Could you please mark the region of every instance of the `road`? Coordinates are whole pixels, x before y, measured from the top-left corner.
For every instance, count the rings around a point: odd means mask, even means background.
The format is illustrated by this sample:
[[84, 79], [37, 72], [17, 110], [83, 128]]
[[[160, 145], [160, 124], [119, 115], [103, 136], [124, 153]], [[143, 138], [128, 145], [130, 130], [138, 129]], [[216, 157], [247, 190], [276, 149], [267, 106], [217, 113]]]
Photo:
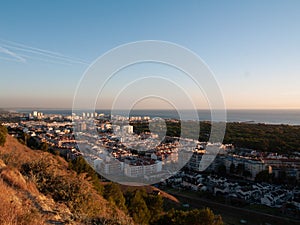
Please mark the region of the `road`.
[[222, 216], [223, 220], [226, 224], [235, 225], [239, 225], [240, 223], [239, 221], [242, 219], [247, 221], [247, 225], [258, 225], [262, 224], [281, 225], [300, 225], [300, 220], [294, 220], [286, 218], [279, 216], [272, 215], [262, 212], [237, 207], [215, 202], [210, 200], [195, 196], [191, 196], [183, 192], [175, 190], [169, 190], [165, 191], [179, 199], [183, 203], [188, 203], [191, 207], [196, 208], [208, 207], [212, 209], [215, 214], [219, 214]]

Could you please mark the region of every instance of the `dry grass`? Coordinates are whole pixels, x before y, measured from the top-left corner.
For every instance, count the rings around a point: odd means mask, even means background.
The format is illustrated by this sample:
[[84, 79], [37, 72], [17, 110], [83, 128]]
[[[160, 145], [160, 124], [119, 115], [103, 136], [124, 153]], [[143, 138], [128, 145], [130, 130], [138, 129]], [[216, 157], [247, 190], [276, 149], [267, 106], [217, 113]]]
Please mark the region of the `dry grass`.
[[[61, 222], [65, 224], [91, 224], [91, 221], [101, 221], [101, 224], [131, 225], [135, 223], [122, 211], [113, 206], [99, 194], [96, 191], [83, 175], [78, 176], [75, 172], [68, 169], [68, 163], [63, 159], [49, 153], [30, 149], [19, 142], [11, 136], [7, 136], [5, 145], [0, 147], [0, 225], [11, 225], [20, 224], [41, 225], [46, 223], [46, 221]], [[28, 173], [24, 172], [24, 165], [39, 165], [33, 174], [31, 166]], [[44, 169], [42, 165], [47, 165]], [[56, 200], [62, 197], [64, 197], [60, 200]]]
[[128, 191], [133, 191], [139, 189], [143, 189], [148, 193], [152, 193], [154, 191], [159, 191], [161, 196], [165, 199], [175, 203], [176, 204], [180, 203], [180, 201], [175, 197], [155, 187], [151, 186], [133, 186], [122, 185], [120, 186], [123, 193], [126, 193]]
[[17, 169], [8, 167], [4, 167], [0, 173], [0, 178], [2, 178], [8, 185], [21, 189], [26, 190], [27, 188], [27, 186], [26, 181], [22, 175]]
[[45, 223], [41, 220], [41, 216], [35, 209], [32, 205], [31, 201], [27, 199], [22, 196], [12, 188], [9, 186], [0, 178], [0, 215], [1, 213], [0, 222], [1, 225], [25, 225], [29, 224], [34, 225], [44, 224]]
[[8, 135], [7, 134], [6, 142], [4, 146], [0, 146], [0, 157], [7, 166], [11, 166], [16, 168], [19, 169], [21, 168], [22, 164], [44, 159], [55, 166], [55, 168], [62, 170], [67, 170], [68, 166], [68, 164], [63, 158], [49, 154], [49, 153], [37, 150], [32, 150], [26, 146], [20, 143], [14, 138]]
[[6, 168], [6, 164], [2, 161], [4, 160], [0, 159], [0, 169], [4, 168], [5, 166]]

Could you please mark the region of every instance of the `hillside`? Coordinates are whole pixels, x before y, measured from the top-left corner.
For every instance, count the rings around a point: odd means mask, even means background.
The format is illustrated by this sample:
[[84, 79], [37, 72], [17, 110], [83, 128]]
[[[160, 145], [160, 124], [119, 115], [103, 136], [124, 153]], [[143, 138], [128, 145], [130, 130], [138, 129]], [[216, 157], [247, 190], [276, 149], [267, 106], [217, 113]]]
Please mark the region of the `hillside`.
[[206, 208], [187, 210], [173, 209], [179, 208], [182, 204], [174, 197], [154, 187], [129, 187], [110, 182], [100, 182], [100, 178], [81, 156], [69, 162], [59, 156], [43, 151], [30, 149], [12, 137], [6, 134], [6, 130], [0, 125], [1, 131], [0, 136], [5, 137], [0, 146], [0, 215], [0, 225], [28, 224], [35, 225], [40, 224], [71, 224], [132, 225], [136, 224], [147, 225], [161, 225], [165, 224], [174, 225], [219, 225], [223, 224], [222, 219], [219, 215], [214, 215], [210, 209]]
[[34, 151], [21, 144], [11, 136], [7, 136], [4, 146], [0, 146], [0, 211], [1, 215], [0, 220], [0, 224], [6, 225], [19, 224], [87, 224], [134, 224], [131, 218], [110, 203], [94, 190], [84, 174], [77, 175], [75, 172], [68, 169], [68, 164], [64, 159], [46, 152], [38, 151]]

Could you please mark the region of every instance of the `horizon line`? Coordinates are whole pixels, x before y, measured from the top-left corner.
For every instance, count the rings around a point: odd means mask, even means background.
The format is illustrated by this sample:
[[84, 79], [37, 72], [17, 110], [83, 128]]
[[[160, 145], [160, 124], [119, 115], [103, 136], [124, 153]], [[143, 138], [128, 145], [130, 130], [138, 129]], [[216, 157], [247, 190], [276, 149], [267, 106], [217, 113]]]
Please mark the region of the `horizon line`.
[[[0, 107], [0, 111], [3, 111], [8, 110], [6, 111], [13, 110], [72, 110], [76, 111], [81, 110], [106, 110], [104, 111], [112, 110], [112, 109], [106, 108], [84, 109], [86, 108], [81, 109], [77, 109], [61, 107], [16, 107]], [[258, 110], [256, 111], [263, 110], [300, 110], [300, 108], [295, 107], [293, 108], [289, 107], [291, 108], [234, 108], [214, 109], [206, 108], [188, 109], [189, 108], [183, 109], [179, 109], [182, 110], [225, 110], [227, 111], [230, 110]], [[165, 110], [176, 111], [176, 109], [164, 108], [138, 108], [132, 110], [158, 110], [156, 111], [162, 110], [160, 111]], [[115, 110], [119, 111], [120, 110], [129, 110], [127, 109], [113, 109]]]

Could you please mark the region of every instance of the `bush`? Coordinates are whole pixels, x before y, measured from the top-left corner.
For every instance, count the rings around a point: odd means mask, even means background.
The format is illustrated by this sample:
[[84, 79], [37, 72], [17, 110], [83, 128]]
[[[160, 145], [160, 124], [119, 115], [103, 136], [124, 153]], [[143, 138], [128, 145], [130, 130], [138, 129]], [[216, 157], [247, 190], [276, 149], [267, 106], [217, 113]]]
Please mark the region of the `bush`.
[[78, 174], [79, 174], [85, 173], [90, 179], [90, 181], [93, 185], [95, 189], [100, 194], [104, 193], [103, 192], [103, 185], [101, 185], [100, 180], [98, 175], [95, 171], [86, 161], [83, 157], [77, 157], [77, 158], [69, 162], [69, 169], [70, 169], [74, 171]]
[[121, 190], [119, 185], [115, 183], [111, 183], [107, 185], [106, 185], [104, 189], [103, 197], [109, 201], [110, 202], [116, 205], [117, 207], [125, 212], [127, 211], [127, 208], [125, 204], [125, 199], [123, 194]]
[[210, 209], [206, 208], [204, 209], [195, 209], [190, 211], [174, 210], [174, 209], [170, 211], [153, 224], [160, 225], [166, 225], [164, 224], [173, 225], [187, 225], [185, 224], [194, 225], [220, 225], [224, 224], [220, 216], [214, 214]]
[[0, 126], [0, 146], [4, 146], [6, 139], [7, 131], [6, 127], [5, 127], [1, 125]]
[[51, 168], [51, 164], [44, 159], [33, 162], [23, 164], [21, 168], [21, 173], [29, 179], [33, 181], [36, 185], [39, 191], [44, 194], [50, 196], [57, 202], [64, 202], [76, 216], [78, 218], [83, 218], [92, 216], [97, 214], [102, 207], [97, 203], [93, 196], [95, 196], [93, 191], [88, 182], [85, 181], [83, 176], [72, 176], [56, 174], [56, 172]]
[[144, 199], [146, 193], [145, 192], [140, 190], [136, 190], [135, 192], [131, 193], [127, 193], [128, 195], [128, 205], [127, 207], [130, 215], [137, 224], [139, 224], [144, 225], [149, 224], [150, 218], [151, 220], [151, 215], [149, 210]]

